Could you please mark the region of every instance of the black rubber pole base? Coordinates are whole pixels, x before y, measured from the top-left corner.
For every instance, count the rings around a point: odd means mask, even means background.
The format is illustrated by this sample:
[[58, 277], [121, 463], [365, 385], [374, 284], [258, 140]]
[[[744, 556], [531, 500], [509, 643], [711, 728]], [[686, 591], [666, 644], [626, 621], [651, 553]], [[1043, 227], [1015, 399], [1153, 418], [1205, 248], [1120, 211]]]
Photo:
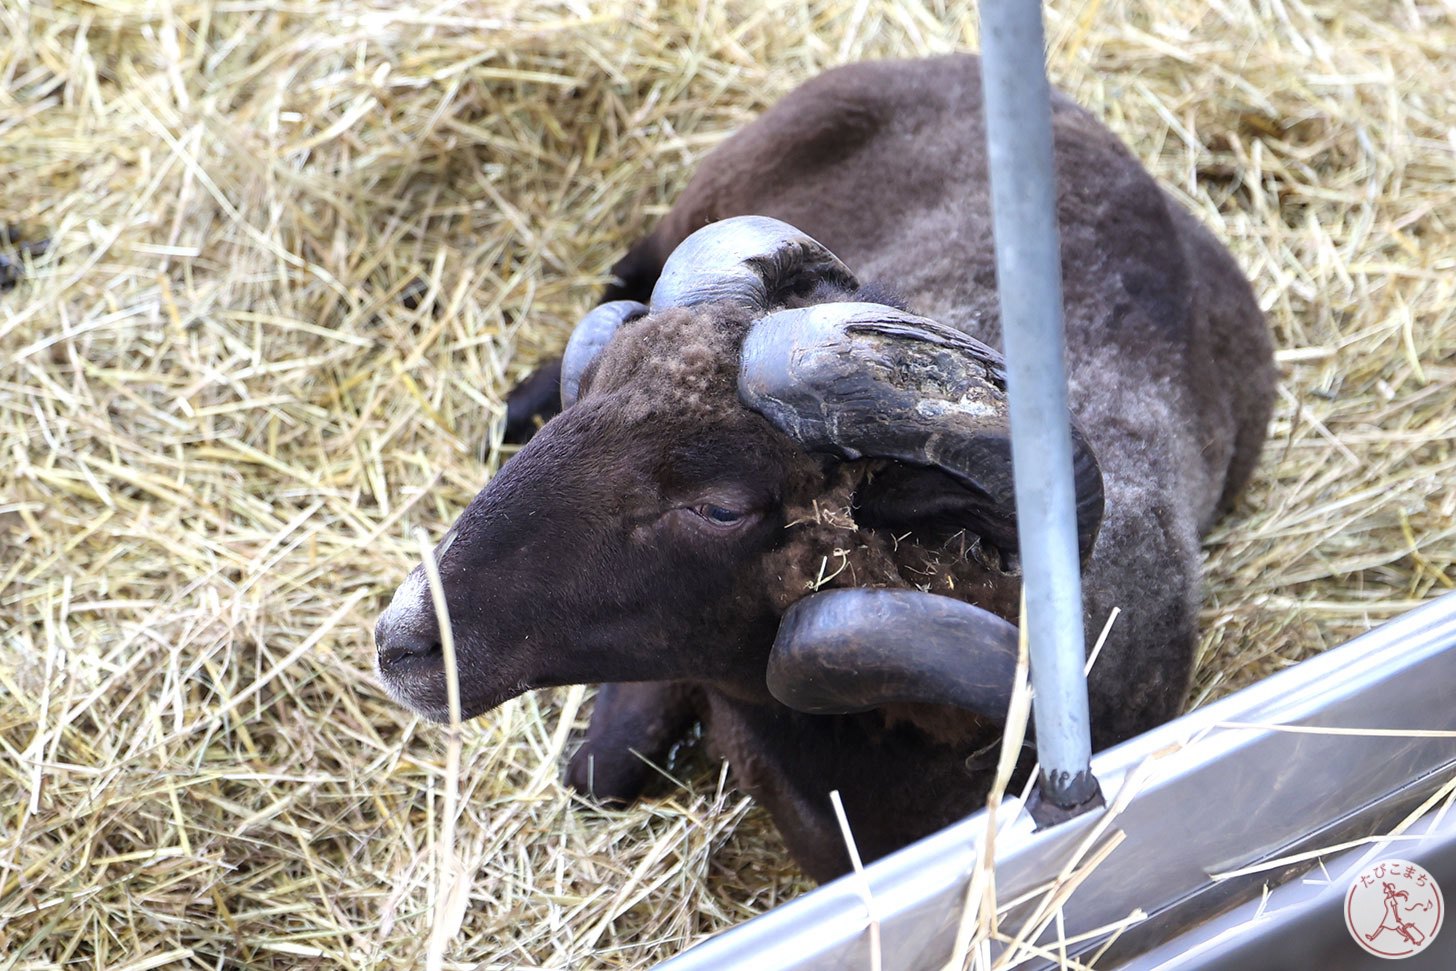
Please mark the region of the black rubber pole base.
[[1037, 831], [1044, 830], [1070, 820], [1092, 810], [1104, 807], [1106, 803], [1095, 777], [1088, 771], [1079, 774], [1062, 786], [1056, 787], [1064, 798], [1065, 805], [1055, 802], [1046, 795], [1049, 781], [1044, 773], [1027, 801], [1025, 808], [1035, 822]]

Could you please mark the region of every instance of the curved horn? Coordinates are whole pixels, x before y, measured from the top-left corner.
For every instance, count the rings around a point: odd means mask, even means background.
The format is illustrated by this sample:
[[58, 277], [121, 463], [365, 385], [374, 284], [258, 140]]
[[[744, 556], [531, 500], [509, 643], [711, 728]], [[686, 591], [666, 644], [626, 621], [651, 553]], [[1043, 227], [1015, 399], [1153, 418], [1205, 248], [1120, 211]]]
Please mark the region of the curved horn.
[[563, 353], [560, 388], [563, 409], [575, 403], [579, 395], [581, 379], [586, 369], [611, 339], [620, 326], [647, 313], [647, 306], [635, 301], [621, 300], [602, 304], [590, 311], [578, 324], [574, 330]]
[[1014, 625], [983, 609], [947, 597], [915, 591], [854, 588], [820, 592], [797, 601], [783, 617], [768, 663], [767, 684], [774, 697], [795, 710], [818, 714], [858, 712], [893, 703], [948, 704], [1003, 723], [1013, 690], [1018, 653], [1018, 630]]
[[787, 223], [764, 216], [738, 216], [712, 223], [692, 233], [669, 255], [649, 301], [653, 311], [727, 300], [755, 311], [766, 312], [786, 294], [808, 290], [825, 278], [851, 289], [859, 288], [855, 275], [822, 244]]
[[[755, 322], [744, 342], [738, 388], [740, 399], [806, 448], [850, 459], [878, 457], [939, 469], [966, 487], [975, 530], [1008, 551], [1017, 548], [1004, 360], [994, 349], [945, 325], [873, 303], [832, 303], [772, 313]], [[1103, 497], [1100, 469], [1090, 448], [1074, 424], [1072, 431], [1079, 545], [1083, 560], [1089, 554], [1102, 517]]]

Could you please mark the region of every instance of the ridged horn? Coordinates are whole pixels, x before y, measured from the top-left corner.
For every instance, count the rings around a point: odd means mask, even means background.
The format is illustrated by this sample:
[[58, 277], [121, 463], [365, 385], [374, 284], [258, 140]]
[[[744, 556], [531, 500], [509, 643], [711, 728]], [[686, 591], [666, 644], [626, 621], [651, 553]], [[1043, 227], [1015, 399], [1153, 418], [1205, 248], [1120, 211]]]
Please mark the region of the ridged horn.
[[573, 406], [579, 395], [581, 379], [586, 369], [607, 344], [622, 325], [646, 314], [649, 308], [637, 301], [621, 300], [601, 304], [583, 317], [574, 330], [563, 353], [560, 388], [563, 408]]
[[[826, 452], [848, 460], [874, 456], [941, 470], [966, 489], [956, 497], [957, 507], [969, 509], [967, 527], [1007, 550], [1016, 550], [1016, 527], [1004, 361], [994, 349], [945, 325], [877, 304], [831, 303], [770, 313], [754, 323], [743, 345], [738, 390], [740, 399], [810, 451]], [[1076, 425], [1072, 426], [1079, 546], [1083, 560], [1089, 554], [1102, 518], [1103, 494], [1099, 465]]]
[[797, 601], [783, 617], [767, 667], [767, 685], [776, 699], [797, 710], [815, 714], [850, 713], [897, 703], [950, 704], [997, 722], [1004, 722], [1013, 689], [1018, 655], [1018, 629], [985, 609], [955, 599], [913, 590], [858, 589], [822, 591]]
[[689, 235], [668, 257], [649, 301], [652, 311], [728, 300], [752, 311], [765, 312], [788, 295], [812, 290], [819, 281], [827, 280], [855, 290], [859, 285], [853, 273], [822, 244], [785, 222], [765, 216], [737, 216], [710, 224]]

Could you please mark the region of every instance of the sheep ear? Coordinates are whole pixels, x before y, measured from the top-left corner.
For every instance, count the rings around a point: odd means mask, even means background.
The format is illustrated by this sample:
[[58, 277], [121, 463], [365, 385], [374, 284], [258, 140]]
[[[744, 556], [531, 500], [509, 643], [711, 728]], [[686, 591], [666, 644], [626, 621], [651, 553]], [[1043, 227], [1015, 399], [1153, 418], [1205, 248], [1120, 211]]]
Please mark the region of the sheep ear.
[[941, 470], [896, 462], [872, 473], [854, 494], [854, 521], [862, 527], [887, 530], [896, 534], [911, 533], [924, 540], [941, 541], [963, 531], [973, 532], [1005, 554], [1014, 554], [1017, 549], [1016, 519], [989, 505], [986, 495], [969, 489], [957, 478]]

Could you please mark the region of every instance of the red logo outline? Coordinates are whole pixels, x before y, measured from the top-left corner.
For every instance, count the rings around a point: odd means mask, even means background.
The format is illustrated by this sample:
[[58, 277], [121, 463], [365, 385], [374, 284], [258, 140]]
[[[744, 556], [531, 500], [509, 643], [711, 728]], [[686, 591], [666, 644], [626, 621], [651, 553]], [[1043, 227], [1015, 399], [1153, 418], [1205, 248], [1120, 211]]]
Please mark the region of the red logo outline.
[[1355, 876], [1346, 895], [1344, 920], [1352, 938], [1368, 953], [1387, 959], [1399, 959], [1412, 956], [1426, 949], [1440, 932], [1444, 916], [1444, 899], [1438, 884], [1428, 871], [1416, 864], [1397, 859], [1387, 859], [1370, 864]]

